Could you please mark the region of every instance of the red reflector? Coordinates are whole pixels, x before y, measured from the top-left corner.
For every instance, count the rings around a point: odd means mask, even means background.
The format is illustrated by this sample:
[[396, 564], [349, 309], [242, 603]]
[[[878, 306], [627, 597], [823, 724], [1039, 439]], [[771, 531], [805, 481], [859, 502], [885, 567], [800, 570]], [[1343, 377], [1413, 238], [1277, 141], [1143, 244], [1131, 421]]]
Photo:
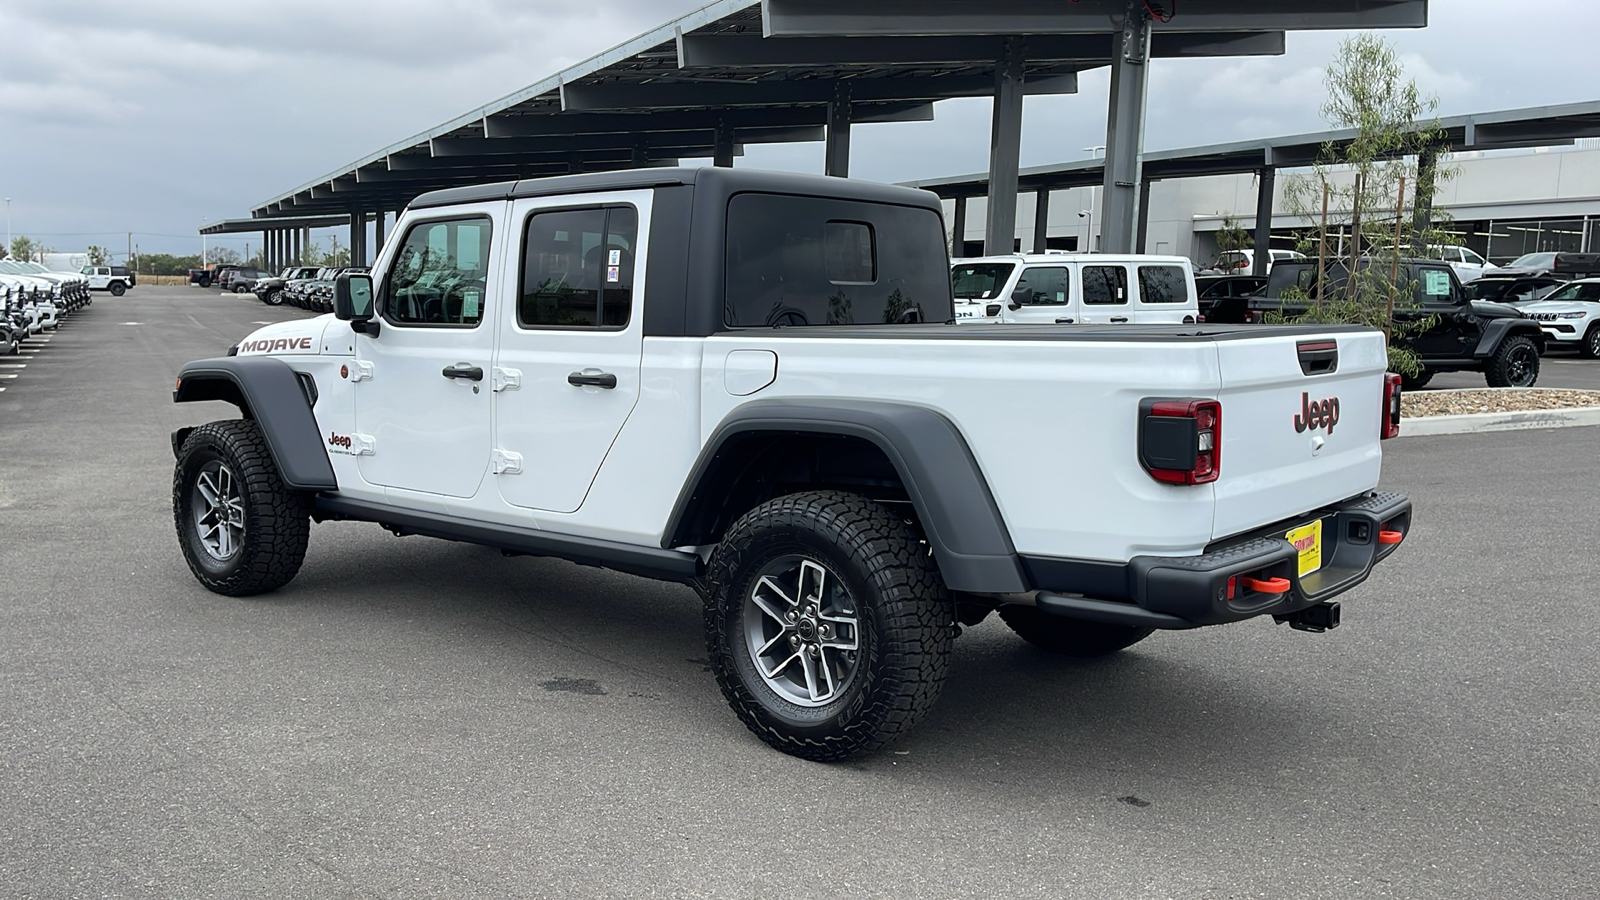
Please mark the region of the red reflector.
[[1266, 580], [1246, 577], [1244, 581], [1245, 586], [1251, 590], [1263, 593], [1281, 594], [1290, 592], [1292, 585], [1288, 579], [1274, 577]]
[[1402, 532], [1385, 530], [1379, 532], [1379, 544], [1392, 545], [1402, 543], [1404, 536]]
[[1227, 585], [1226, 599], [1232, 600], [1236, 597], [1237, 577], [1229, 577]]
[[1401, 419], [1401, 402], [1402, 394], [1401, 375], [1386, 372], [1383, 400], [1383, 414], [1380, 438], [1385, 440], [1397, 437], [1400, 433]]

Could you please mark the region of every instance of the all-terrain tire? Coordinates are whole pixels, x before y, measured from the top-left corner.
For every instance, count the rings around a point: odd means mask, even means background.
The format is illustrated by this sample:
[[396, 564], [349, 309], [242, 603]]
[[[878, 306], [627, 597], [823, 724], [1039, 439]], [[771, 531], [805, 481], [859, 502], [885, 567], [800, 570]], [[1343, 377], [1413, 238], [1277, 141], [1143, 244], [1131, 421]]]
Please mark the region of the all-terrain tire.
[[[285, 487], [257, 422], [243, 419], [212, 422], [190, 432], [179, 451], [173, 482], [173, 511], [179, 544], [192, 573], [209, 590], [229, 596], [246, 596], [272, 591], [293, 580], [303, 561], [309, 538], [309, 502]], [[213, 495], [223, 471], [236, 500], [228, 503], [231, 519], [243, 528], [231, 542], [231, 553], [227, 547], [208, 549], [204, 540], [206, 526], [199, 521], [206, 503], [200, 485], [203, 474], [210, 473]]]
[[[855, 494], [826, 491], [783, 496], [754, 507], [731, 526], [712, 556], [704, 590], [704, 615], [708, 654], [718, 682], [732, 709], [751, 731], [777, 750], [813, 761], [838, 761], [876, 751], [909, 731], [934, 705], [946, 677], [955, 629], [952, 600], [927, 549], [905, 522], [882, 506]], [[754, 595], [767, 575], [797, 560], [803, 564], [794, 597], [821, 610], [825, 583], [835, 610], [854, 615], [853, 633], [857, 649], [845, 654], [847, 673], [828, 680], [833, 694], [809, 704], [782, 695], [758, 669], [757, 634], [771, 623], [754, 610]], [[834, 581], [817, 583], [814, 595], [804, 591], [804, 564]], [[802, 658], [794, 665], [811, 670]]]
[[1540, 359], [1537, 346], [1532, 339], [1524, 335], [1514, 335], [1504, 339], [1491, 357], [1485, 370], [1486, 383], [1491, 387], [1532, 387], [1537, 381], [1540, 368]]
[[121, 296], [125, 294], [127, 288], [120, 282], [112, 282], [108, 287], [109, 292], [114, 296]]
[[1589, 328], [1579, 348], [1580, 355], [1586, 359], [1595, 359], [1600, 358], [1600, 321]]
[[1430, 382], [1434, 373], [1424, 368], [1420, 373], [1414, 376], [1412, 375], [1401, 374], [1402, 389], [1408, 391], [1422, 388]]
[[1000, 617], [1015, 633], [1034, 646], [1052, 652], [1075, 657], [1097, 657], [1117, 652], [1142, 640], [1152, 634], [1154, 629], [1098, 623], [1051, 615], [1031, 606], [1005, 605], [999, 611]]

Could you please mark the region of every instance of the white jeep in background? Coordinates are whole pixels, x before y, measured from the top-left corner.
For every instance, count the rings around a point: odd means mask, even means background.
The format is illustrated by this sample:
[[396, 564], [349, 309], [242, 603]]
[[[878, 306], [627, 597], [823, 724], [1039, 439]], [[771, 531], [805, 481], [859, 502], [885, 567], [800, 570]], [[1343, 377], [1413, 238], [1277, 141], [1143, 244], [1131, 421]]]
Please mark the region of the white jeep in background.
[[[344, 273], [333, 284], [333, 314], [270, 325], [246, 336], [223, 356], [182, 366], [173, 399], [232, 402], [241, 416], [174, 432], [173, 514], [181, 553], [202, 586], [232, 596], [282, 588], [300, 571], [313, 519], [378, 522], [391, 532], [456, 540], [690, 584], [701, 594], [709, 662], [734, 713], [766, 743], [802, 758], [837, 761], [885, 746], [927, 714], [944, 683], [958, 629], [994, 613], [1029, 643], [1083, 657], [1116, 652], [1154, 633], [1267, 617], [1313, 633], [1339, 625], [1338, 596], [1359, 583], [1406, 538], [1412, 515], [1407, 498], [1378, 492], [1383, 439], [1399, 432], [1399, 377], [1387, 376], [1384, 334], [1358, 327], [955, 325], [940, 199], [928, 192], [837, 178], [703, 168], [627, 170], [449, 189], [414, 199], [369, 274]], [[1039, 478], [1040, 453], [1068, 462], [1079, 477]]]
[[88, 287], [92, 290], [106, 290], [114, 296], [120, 296], [133, 286], [131, 277], [124, 274], [115, 274], [111, 266], [86, 266], [80, 271], [88, 280]]
[[1587, 278], [1572, 282], [1539, 300], [1514, 303], [1515, 307], [1538, 322], [1551, 348], [1559, 347], [1576, 349], [1585, 359], [1600, 359], [1600, 278]]
[[951, 269], [955, 321], [960, 324], [1194, 324], [1198, 319], [1198, 300], [1192, 266], [1187, 258], [1176, 256], [1047, 253], [1010, 255], [954, 260]]

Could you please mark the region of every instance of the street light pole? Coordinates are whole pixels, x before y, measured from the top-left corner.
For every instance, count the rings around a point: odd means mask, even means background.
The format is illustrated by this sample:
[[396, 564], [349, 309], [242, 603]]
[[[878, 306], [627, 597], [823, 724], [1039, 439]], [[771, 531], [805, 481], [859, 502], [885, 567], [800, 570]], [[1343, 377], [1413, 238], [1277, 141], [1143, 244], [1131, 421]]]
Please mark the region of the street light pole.
[[202, 229], [201, 233], [202, 241], [202, 270], [207, 267], [208, 254], [207, 241], [207, 236], [204, 230], [207, 219], [203, 217], [202, 222]]
[[11, 203], [11, 198], [7, 197], [4, 199], [6, 210], [6, 246], [5, 248], [8, 254], [12, 243], [12, 235], [10, 211]]
[[[1091, 184], [1091, 200], [1089, 213], [1088, 234], [1087, 242], [1088, 246], [1088, 252], [1097, 252], [1098, 248], [1095, 238], [1095, 218], [1099, 204], [1099, 187]], [[1106, 149], [1106, 145], [1098, 145], [1090, 147], [1083, 148], [1085, 152], [1089, 153], [1092, 159], [1102, 157]]]

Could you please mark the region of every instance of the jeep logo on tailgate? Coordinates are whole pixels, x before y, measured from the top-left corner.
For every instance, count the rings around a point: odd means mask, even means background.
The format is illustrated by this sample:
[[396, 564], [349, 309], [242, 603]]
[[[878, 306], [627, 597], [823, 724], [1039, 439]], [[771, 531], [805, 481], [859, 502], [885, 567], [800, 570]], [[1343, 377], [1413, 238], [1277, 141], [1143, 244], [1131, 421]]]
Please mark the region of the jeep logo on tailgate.
[[1340, 402], [1337, 397], [1310, 402], [1308, 393], [1302, 392], [1302, 412], [1295, 416], [1294, 423], [1297, 434], [1324, 427], [1330, 436], [1339, 419]]

